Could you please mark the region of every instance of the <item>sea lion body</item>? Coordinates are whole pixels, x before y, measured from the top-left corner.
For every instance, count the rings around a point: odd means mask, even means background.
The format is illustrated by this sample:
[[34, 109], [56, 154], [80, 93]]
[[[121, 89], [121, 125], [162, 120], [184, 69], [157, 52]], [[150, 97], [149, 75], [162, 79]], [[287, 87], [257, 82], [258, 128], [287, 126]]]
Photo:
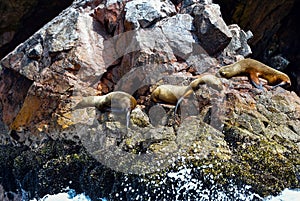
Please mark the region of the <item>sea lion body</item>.
[[224, 90], [223, 89], [223, 85], [220, 79], [214, 75], [205, 73], [198, 76], [197, 75], [197, 79], [193, 80], [189, 85], [186, 90], [183, 94], [178, 100], [175, 107], [175, 115], [176, 113], [179, 105], [183, 100], [183, 99], [187, 97], [195, 91], [199, 89], [199, 85], [206, 84], [210, 87], [218, 91]]
[[76, 105], [74, 109], [79, 109], [89, 107], [96, 107], [99, 111], [104, 112], [122, 112], [126, 113], [126, 125], [128, 129], [129, 124], [130, 114], [131, 110], [135, 108], [137, 104], [136, 99], [128, 93], [120, 91], [115, 91], [102, 96], [91, 96], [83, 97], [81, 101]]
[[186, 86], [168, 85], [160, 85], [152, 92], [151, 96], [151, 100], [155, 102], [163, 102], [175, 105], [180, 97], [182, 97], [188, 88], [190, 86]]
[[249, 79], [252, 84], [256, 87], [262, 89], [262, 84], [259, 79], [260, 78], [261, 78], [265, 79], [268, 83], [270, 85], [275, 87], [280, 86], [290, 86], [291, 84], [290, 78], [285, 74], [262, 63], [253, 59], [244, 59], [237, 62], [233, 64], [225, 66], [219, 69], [219, 74], [223, 77], [227, 78], [228, 79], [232, 77], [239, 76], [248, 76]]
[[210, 74], [203, 74], [199, 76], [187, 86], [167, 85], [161, 85], [156, 88], [152, 93], [151, 96], [151, 100], [155, 102], [163, 102], [175, 105], [175, 109], [174, 114], [176, 114], [179, 105], [182, 101], [185, 98], [189, 96], [195, 91], [199, 89], [199, 85], [203, 84], [207, 84], [208, 86], [220, 91], [223, 89], [223, 85], [219, 78], [214, 75]]
[[180, 99], [183, 97], [187, 97], [199, 88], [199, 85], [203, 84], [207, 84], [208, 86], [213, 88], [219, 91], [223, 89], [223, 87], [222, 83], [219, 78], [211, 74], [203, 74], [199, 76], [194, 80], [187, 86], [167, 85], [161, 85], [156, 88], [152, 93], [151, 95], [151, 99], [155, 102], [163, 102], [175, 105], [178, 101]]
[[206, 73], [204, 74], [202, 74], [196, 77], [198, 78], [194, 80], [189, 85], [194, 91], [198, 89], [200, 84], [206, 84], [210, 87], [218, 91], [221, 91], [223, 89], [223, 85], [220, 79], [214, 75]]

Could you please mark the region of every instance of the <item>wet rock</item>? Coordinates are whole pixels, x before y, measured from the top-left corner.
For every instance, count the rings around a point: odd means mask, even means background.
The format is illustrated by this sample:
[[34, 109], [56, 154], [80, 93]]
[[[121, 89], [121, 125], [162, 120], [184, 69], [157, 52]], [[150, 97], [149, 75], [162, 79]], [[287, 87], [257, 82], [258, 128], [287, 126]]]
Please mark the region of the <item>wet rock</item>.
[[210, 4], [206, 5], [198, 5], [193, 8], [194, 24], [196, 32], [195, 33], [199, 41], [201, 46], [211, 55], [215, 54], [223, 50], [229, 43], [232, 37], [230, 31], [225, 23], [222, 18], [219, 5], [215, 4]]

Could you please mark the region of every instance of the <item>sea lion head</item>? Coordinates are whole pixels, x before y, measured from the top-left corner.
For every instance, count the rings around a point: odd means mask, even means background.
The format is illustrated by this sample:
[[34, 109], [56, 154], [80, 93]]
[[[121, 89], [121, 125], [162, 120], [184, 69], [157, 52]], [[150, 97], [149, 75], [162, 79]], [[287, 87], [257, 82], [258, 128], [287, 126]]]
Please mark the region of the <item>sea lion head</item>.
[[202, 77], [202, 78], [204, 82], [205, 83], [210, 87], [218, 91], [224, 90], [223, 89], [223, 85], [220, 79], [214, 75], [208, 74], [207, 74]]

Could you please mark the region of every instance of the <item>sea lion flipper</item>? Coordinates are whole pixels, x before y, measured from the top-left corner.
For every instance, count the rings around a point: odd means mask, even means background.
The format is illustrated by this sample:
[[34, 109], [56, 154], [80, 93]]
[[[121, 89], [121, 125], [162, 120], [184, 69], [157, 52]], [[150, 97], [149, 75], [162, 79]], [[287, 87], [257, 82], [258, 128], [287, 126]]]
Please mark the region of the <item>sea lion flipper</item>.
[[126, 113], [126, 130], [128, 134], [129, 123], [130, 119], [130, 109], [128, 109]]
[[253, 73], [250, 73], [249, 78], [251, 83], [257, 88], [263, 90], [262, 84], [257, 75]]
[[281, 87], [286, 86], [290, 86], [290, 83], [284, 81], [272, 87], [272, 89], [274, 89], [280, 86]]
[[185, 97], [186, 96], [181, 96], [183, 97], [179, 98], [176, 104], [174, 111], [174, 116], [176, 119], [176, 114], [179, 106], [181, 102], [182, 102]]

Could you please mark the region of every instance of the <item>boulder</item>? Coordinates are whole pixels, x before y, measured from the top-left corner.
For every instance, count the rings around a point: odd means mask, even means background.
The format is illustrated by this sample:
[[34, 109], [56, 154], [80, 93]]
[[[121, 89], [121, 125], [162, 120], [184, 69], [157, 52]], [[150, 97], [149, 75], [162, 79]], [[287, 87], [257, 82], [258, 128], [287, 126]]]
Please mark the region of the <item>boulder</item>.
[[238, 25], [234, 24], [235, 25], [229, 25], [228, 27], [230, 30], [232, 34], [232, 38], [230, 42], [226, 48], [224, 49], [223, 54], [224, 57], [229, 56], [229, 57], [235, 55], [240, 55], [244, 57], [249, 57], [252, 53], [250, 46], [249, 47], [248, 42], [253, 36], [253, 35], [251, 31], [246, 31], [248, 32], [243, 31]]
[[219, 5], [215, 4], [211, 4], [203, 5], [199, 4], [194, 7], [192, 13], [194, 17], [195, 34], [199, 40], [199, 44], [211, 55], [221, 52], [229, 43], [232, 37], [232, 35], [226, 24], [222, 18]]
[[151, 1], [139, 0], [135, 0], [128, 2], [125, 7], [125, 23], [124, 21], [125, 29], [126, 31], [139, 29], [141, 26], [141, 28], [145, 28], [149, 27], [153, 25], [158, 21], [168, 16], [174, 15], [176, 12], [175, 8], [171, 1], [167, 0], [165, 1], [155, 0]]
[[124, 32], [123, 17], [124, 19], [124, 7], [127, 1], [107, 1], [105, 2], [100, 4], [95, 8], [93, 13], [92, 16], [97, 20], [106, 28], [108, 33], [112, 35], [119, 34], [123, 32]]

